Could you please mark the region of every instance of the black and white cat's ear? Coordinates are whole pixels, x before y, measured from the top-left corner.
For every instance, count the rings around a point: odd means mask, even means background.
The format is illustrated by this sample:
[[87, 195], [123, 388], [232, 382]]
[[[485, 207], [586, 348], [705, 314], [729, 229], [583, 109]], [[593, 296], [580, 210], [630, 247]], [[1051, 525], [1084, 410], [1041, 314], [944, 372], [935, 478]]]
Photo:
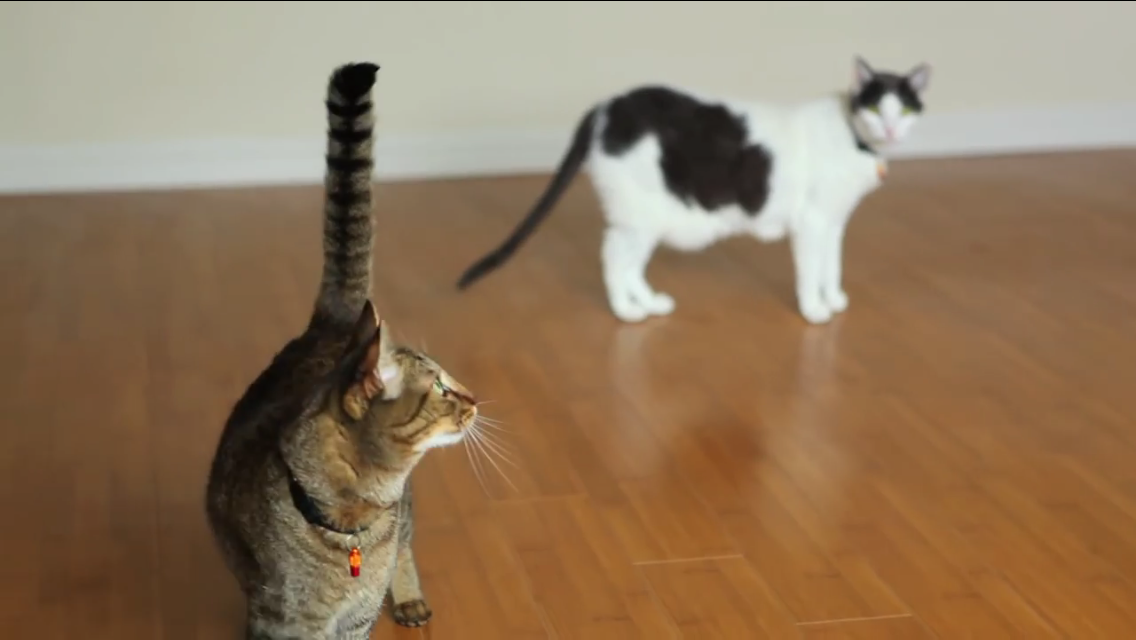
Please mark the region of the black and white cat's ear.
[[908, 83], [915, 92], [922, 93], [926, 88], [929, 82], [931, 70], [930, 66], [925, 63], [920, 63], [906, 75]]
[[860, 56], [856, 56], [854, 60], [854, 79], [856, 87], [862, 87], [872, 80], [875, 74], [874, 71], [864, 58]]

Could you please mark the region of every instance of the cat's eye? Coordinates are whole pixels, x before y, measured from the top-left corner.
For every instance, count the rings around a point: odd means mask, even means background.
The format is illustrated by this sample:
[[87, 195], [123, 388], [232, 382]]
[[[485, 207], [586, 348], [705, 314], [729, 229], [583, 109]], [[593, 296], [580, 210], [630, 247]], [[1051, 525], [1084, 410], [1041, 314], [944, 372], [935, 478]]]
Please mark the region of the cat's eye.
[[436, 391], [440, 393], [445, 393], [446, 388], [440, 377], [435, 379], [433, 386]]
[[910, 107], [903, 107], [902, 112], [903, 115], [909, 115], [913, 113], [913, 109]]
[[874, 113], [880, 113], [880, 109], [879, 105], [873, 105], [868, 107], [869, 110]]

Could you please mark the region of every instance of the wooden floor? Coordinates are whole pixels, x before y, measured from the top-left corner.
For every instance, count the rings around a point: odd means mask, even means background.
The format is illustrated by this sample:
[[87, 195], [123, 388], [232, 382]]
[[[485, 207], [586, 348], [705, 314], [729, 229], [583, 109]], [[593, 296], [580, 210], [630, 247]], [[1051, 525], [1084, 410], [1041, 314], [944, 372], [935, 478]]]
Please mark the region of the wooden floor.
[[[850, 310], [827, 327], [807, 327], [795, 313], [788, 248], [733, 240], [701, 255], [659, 254], [649, 277], [679, 302], [672, 318], [621, 326], [606, 311], [599, 272], [599, 214], [585, 181], [579, 180], [537, 237], [503, 270], [462, 295], [452, 287], [463, 267], [505, 235], [545, 184], [542, 177], [381, 186], [376, 290], [379, 307], [406, 339], [422, 344], [492, 404], [515, 466], [499, 462], [509, 482], [482, 458], [479, 477], [460, 447], [429, 455], [417, 473], [418, 558], [435, 617], [425, 631], [398, 629], [384, 619], [376, 638], [838, 639], [1130, 639], [1136, 629], [1136, 151], [1077, 155], [904, 163], [895, 167], [884, 190], [866, 202], [851, 225], [845, 257]], [[243, 605], [207, 534], [202, 502], [205, 473], [223, 419], [245, 386], [305, 320], [318, 280], [320, 191], [296, 189], [0, 199], [0, 354], [0, 494], [5, 518], [0, 528], [0, 635], [6, 638], [239, 639]]]

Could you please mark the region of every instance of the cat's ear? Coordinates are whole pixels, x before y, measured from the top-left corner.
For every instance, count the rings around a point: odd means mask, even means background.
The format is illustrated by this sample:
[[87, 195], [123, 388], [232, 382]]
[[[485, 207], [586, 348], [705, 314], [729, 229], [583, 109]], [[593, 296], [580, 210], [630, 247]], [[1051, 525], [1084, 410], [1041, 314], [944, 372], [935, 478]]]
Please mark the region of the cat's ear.
[[874, 71], [864, 58], [860, 56], [856, 56], [854, 60], [854, 77], [855, 85], [860, 88], [870, 82], [875, 75]]
[[361, 418], [369, 405], [376, 397], [391, 398], [401, 393], [401, 370], [395, 358], [387, 324], [381, 320], [373, 305], [368, 300], [357, 322], [349, 353], [357, 353], [362, 348], [362, 354], [354, 361], [350, 373], [352, 377], [344, 396], [344, 410], [355, 419]]
[[381, 320], [376, 308], [370, 300], [366, 300], [352, 331], [352, 335], [346, 350], [348, 356], [358, 351], [365, 344], [370, 342], [381, 324]]
[[369, 399], [381, 392], [387, 398], [396, 396], [401, 390], [400, 386], [401, 370], [395, 358], [390, 337], [389, 325], [380, 320], [362, 358], [357, 367], [357, 375], [362, 379], [366, 380], [374, 388], [369, 391]]
[[925, 63], [921, 63], [909, 72], [906, 76], [908, 83], [915, 92], [922, 93], [926, 88], [928, 84], [931, 71], [931, 67]]

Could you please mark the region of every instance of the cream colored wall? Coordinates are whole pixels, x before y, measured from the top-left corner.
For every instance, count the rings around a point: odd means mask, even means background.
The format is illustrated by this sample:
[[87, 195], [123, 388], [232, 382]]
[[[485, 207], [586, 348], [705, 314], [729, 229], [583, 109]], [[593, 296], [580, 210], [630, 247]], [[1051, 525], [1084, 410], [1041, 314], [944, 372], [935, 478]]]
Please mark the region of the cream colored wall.
[[319, 137], [323, 130], [322, 94], [325, 77], [334, 65], [352, 59], [372, 59], [383, 65], [378, 88], [384, 133], [400, 134], [568, 128], [591, 100], [640, 81], [661, 80], [747, 97], [799, 98], [847, 83], [852, 53], [860, 52], [876, 65], [908, 67], [924, 59], [934, 66], [929, 101], [935, 113], [1073, 103], [1136, 102], [1136, 84], [1130, 80], [1136, 59], [1136, 2], [504, 2], [2, 2], [0, 10], [0, 146], [243, 137]]

